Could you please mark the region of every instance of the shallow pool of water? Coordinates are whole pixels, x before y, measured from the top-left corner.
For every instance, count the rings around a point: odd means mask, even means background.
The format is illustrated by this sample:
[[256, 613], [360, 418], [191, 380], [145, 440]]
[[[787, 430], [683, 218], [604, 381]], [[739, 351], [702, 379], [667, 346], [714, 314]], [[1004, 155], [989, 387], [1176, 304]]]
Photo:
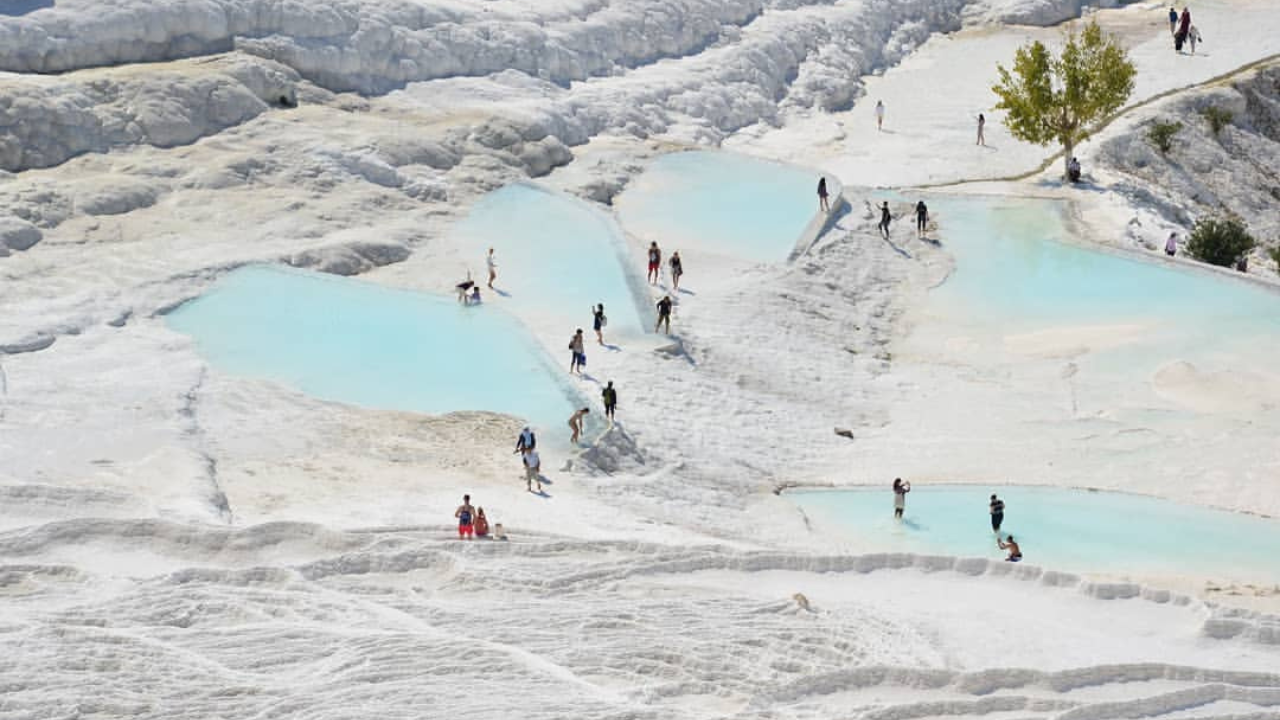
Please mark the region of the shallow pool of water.
[[1016, 536], [1027, 562], [1055, 569], [1148, 575], [1191, 575], [1271, 582], [1280, 581], [1280, 520], [1210, 509], [1131, 494], [1043, 487], [915, 486], [908, 495], [903, 522], [893, 520], [893, 493], [889, 488], [871, 489], [796, 491], [786, 494], [812, 519], [841, 536], [876, 549], [996, 558], [1005, 557], [995, 544], [988, 511], [989, 494], [996, 492], [1007, 505], [1002, 532]]
[[539, 423], [560, 425], [573, 410], [569, 395], [550, 370], [544, 354], [519, 322], [492, 305], [460, 306], [455, 299], [392, 289], [367, 282], [272, 266], [250, 266], [230, 273], [204, 294], [167, 315], [169, 327], [194, 337], [200, 352], [216, 367], [227, 373], [280, 382], [320, 398], [374, 408], [433, 413], [466, 410], [485, 410], [512, 414]]
[[494, 247], [499, 280], [494, 284], [512, 303], [562, 317], [575, 319], [589, 334], [593, 305], [604, 303], [609, 336], [620, 332], [643, 332], [650, 323], [641, 321], [641, 307], [648, 308], [640, 266], [628, 267], [627, 249], [619, 227], [606, 215], [582, 201], [527, 184], [515, 183], [490, 193], [477, 202], [466, 217], [453, 230], [477, 262], [472, 273], [483, 283], [488, 279], [483, 261], [489, 247]]
[[674, 250], [694, 249], [764, 262], [787, 260], [817, 209], [816, 187], [821, 174], [805, 168], [719, 151], [691, 151], [668, 154], [659, 158], [618, 197], [617, 207], [623, 226], [646, 242], [657, 241], [667, 254]]

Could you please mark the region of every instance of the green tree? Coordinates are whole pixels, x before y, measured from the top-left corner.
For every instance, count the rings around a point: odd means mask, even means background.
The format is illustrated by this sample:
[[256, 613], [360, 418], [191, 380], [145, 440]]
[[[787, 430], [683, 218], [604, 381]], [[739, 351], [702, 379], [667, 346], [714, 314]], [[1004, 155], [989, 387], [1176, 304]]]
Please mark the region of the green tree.
[[1172, 148], [1172, 142], [1173, 138], [1183, 127], [1181, 122], [1173, 122], [1157, 121], [1149, 127], [1147, 135], [1149, 141], [1163, 154], [1169, 152]]
[[1191, 255], [1204, 262], [1226, 267], [1230, 267], [1256, 246], [1256, 241], [1247, 231], [1243, 224], [1233, 217], [1220, 218], [1204, 218], [1197, 221], [1188, 239], [1187, 250]]
[[1064, 176], [1075, 145], [1088, 137], [1092, 125], [1121, 107], [1133, 91], [1136, 69], [1117, 40], [1103, 33], [1095, 21], [1091, 21], [1080, 33], [1068, 32], [1062, 52], [1056, 57], [1038, 40], [1016, 50], [1012, 72], [998, 64], [999, 82], [991, 88], [1000, 99], [995, 107], [1006, 111], [1004, 122], [1014, 137], [1040, 145], [1059, 143], [1064, 151]]
[[1277, 273], [1280, 273], [1280, 245], [1268, 249], [1267, 253], [1276, 264], [1276, 269]]

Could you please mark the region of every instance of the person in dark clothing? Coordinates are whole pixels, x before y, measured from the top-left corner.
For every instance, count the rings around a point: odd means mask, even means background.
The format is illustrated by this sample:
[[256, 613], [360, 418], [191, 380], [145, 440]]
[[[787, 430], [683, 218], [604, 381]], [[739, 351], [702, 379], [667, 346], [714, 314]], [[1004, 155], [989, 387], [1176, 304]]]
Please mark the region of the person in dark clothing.
[[607, 385], [602, 391], [602, 398], [605, 410], [605, 416], [611, 420], [614, 418], [614, 413], [617, 402], [617, 393], [613, 386], [613, 381], [608, 381]]
[[992, 531], [998, 534], [1002, 525], [1004, 514], [1005, 503], [998, 498], [996, 494], [992, 494], [990, 498], [989, 510], [991, 518]]
[[592, 310], [593, 318], [593, 328], [597, 336], [598, 344], [603, 345], [602, 332], [607, 323], [607, 317], [605, 316], [603, 304], [599, 304]]
[[1175, 8], [1171, 6], [1169, 12], [1170, 29], [1171, 35], [1176, 35], [1178, 20], [1179, 16]]
[[830, 210], [828, 198], [828, 191], [825, 177], [821, 177], [817, 187], [817, 192], [820, 202], [820, 211], [827, 212]]
[[665, 326], [665, 332], [669, 334], [670, 317], [672, 306], [672, 302], [669, 296], [665, 295], [657, 304], [658, 318], [656, 323], [654, 333], [658, 332], [659, 328]]
[[889, 231], [891, 220], [892, 220], [888, 202], [884, 200], [881, 210], [881, 219], [878, 225], [880, 231], [885, 239], [889, 239], [890, 235]]
[[683, 266], [679, 251], [674, 251], [668, 261], [672, 282], [672, 290], [678, 292], [679, 290], [679, 283], [683, 273]]
[[923, 200], [919, 200], [916, 206], [917, 226], [918, 237], [922, 237], [926, 234], [928, 219], [928, 209]]
[[1190, 30], [1191, 18], [1188, 6], [1184, 8], [1178, 23], [1177, 31], [1174, 36], [1175, 44], [1175, 51], [1181, 52], [1183, 44], [1185, 43]]

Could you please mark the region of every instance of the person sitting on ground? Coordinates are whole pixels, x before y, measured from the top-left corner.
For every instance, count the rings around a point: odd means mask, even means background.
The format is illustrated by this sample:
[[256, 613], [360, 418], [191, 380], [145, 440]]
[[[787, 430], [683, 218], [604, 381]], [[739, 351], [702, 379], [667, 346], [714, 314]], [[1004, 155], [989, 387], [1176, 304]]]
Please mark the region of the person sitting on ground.
[[471, 290], [471, 294], [469, 300], [469, 304], [473, 305], [477, 305], [481, 303], [480, 289], [478, 284], [473, 286]]
[[1002, 550], [1007, 550], [1009, 553], [1005, 560], [1009, 562], [1019, 562], [1022, 558], [1022, 554], [1019, 546], [1012, 535], [1008, 535], [1007, 540], [1002, 540], [997, 536], [997, 541], [998, 547]]
[[473, 523], [475, 537], [487, 537], [489, 533], [489, 525], [483, 508], [477, 508], [475, 517]]
[[468, 293], [475, 284], [471, 277], [470, 271], [468, 271], [466, 280], [460, 283], [455, 286], [458, 294], [458, 302], [465, 304], [467, 303]]
[[526, 490], [532, 492], [533, 490], [532, 484], [536, 481], [537, 485], [537, 491], [541, 493], [542, 489], [540, 478], [540, 459], [536, 450], [530, 450], [523, 456], [522, 461], [525, 468], [526, 478]]
[[1074, 183], [1079, 182], [1081, 178], [1081, 167], [1077, 157], [1072, 157], [1068, 164], [1068, 179]]
[[583, 428], [584, 416], [589, 413], [589, 408], [584, 407], [579, 410], [574, 412], [568, 422], [572, 432], [571, 442], [575, 444], [579, 441]]

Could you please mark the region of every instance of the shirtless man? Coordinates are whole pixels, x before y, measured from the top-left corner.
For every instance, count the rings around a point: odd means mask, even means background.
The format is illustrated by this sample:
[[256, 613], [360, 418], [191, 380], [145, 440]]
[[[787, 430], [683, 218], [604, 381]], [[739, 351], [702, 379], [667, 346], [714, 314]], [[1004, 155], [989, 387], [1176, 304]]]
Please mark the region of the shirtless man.
[[458, 520], [459, 524], [458, 529], [459, 539], [473, 537], [473, 520], [475, 513], [473, 506], [470, 503], [470, 497], [467, 493], [463, 499], [463, 503], [459, 506], [455, 512], [455, 516]]
[[583, 427], [583, 419], [585, 415], [589, 413], [589, 408], [584, 407], [573, 413], [568, 422], [572, 432], [571, 442], [575, 444], [579, 441]]
[[1009, 562], [1019, 562], [1022, 558], [1022, 554], [1019, 546], [1012, 535], [1009, 535], [1006, 542], [997, 537], [997, 543], [999, 548], [1003, 550], [1007, 550], [1009, 553], [1005, 560]]
[[655, 240], [651, 244], [648, 250], [648, 270], [646, 278], [652, 284], [656, 284], [659, 279], [661, 260], [661, 252]]

